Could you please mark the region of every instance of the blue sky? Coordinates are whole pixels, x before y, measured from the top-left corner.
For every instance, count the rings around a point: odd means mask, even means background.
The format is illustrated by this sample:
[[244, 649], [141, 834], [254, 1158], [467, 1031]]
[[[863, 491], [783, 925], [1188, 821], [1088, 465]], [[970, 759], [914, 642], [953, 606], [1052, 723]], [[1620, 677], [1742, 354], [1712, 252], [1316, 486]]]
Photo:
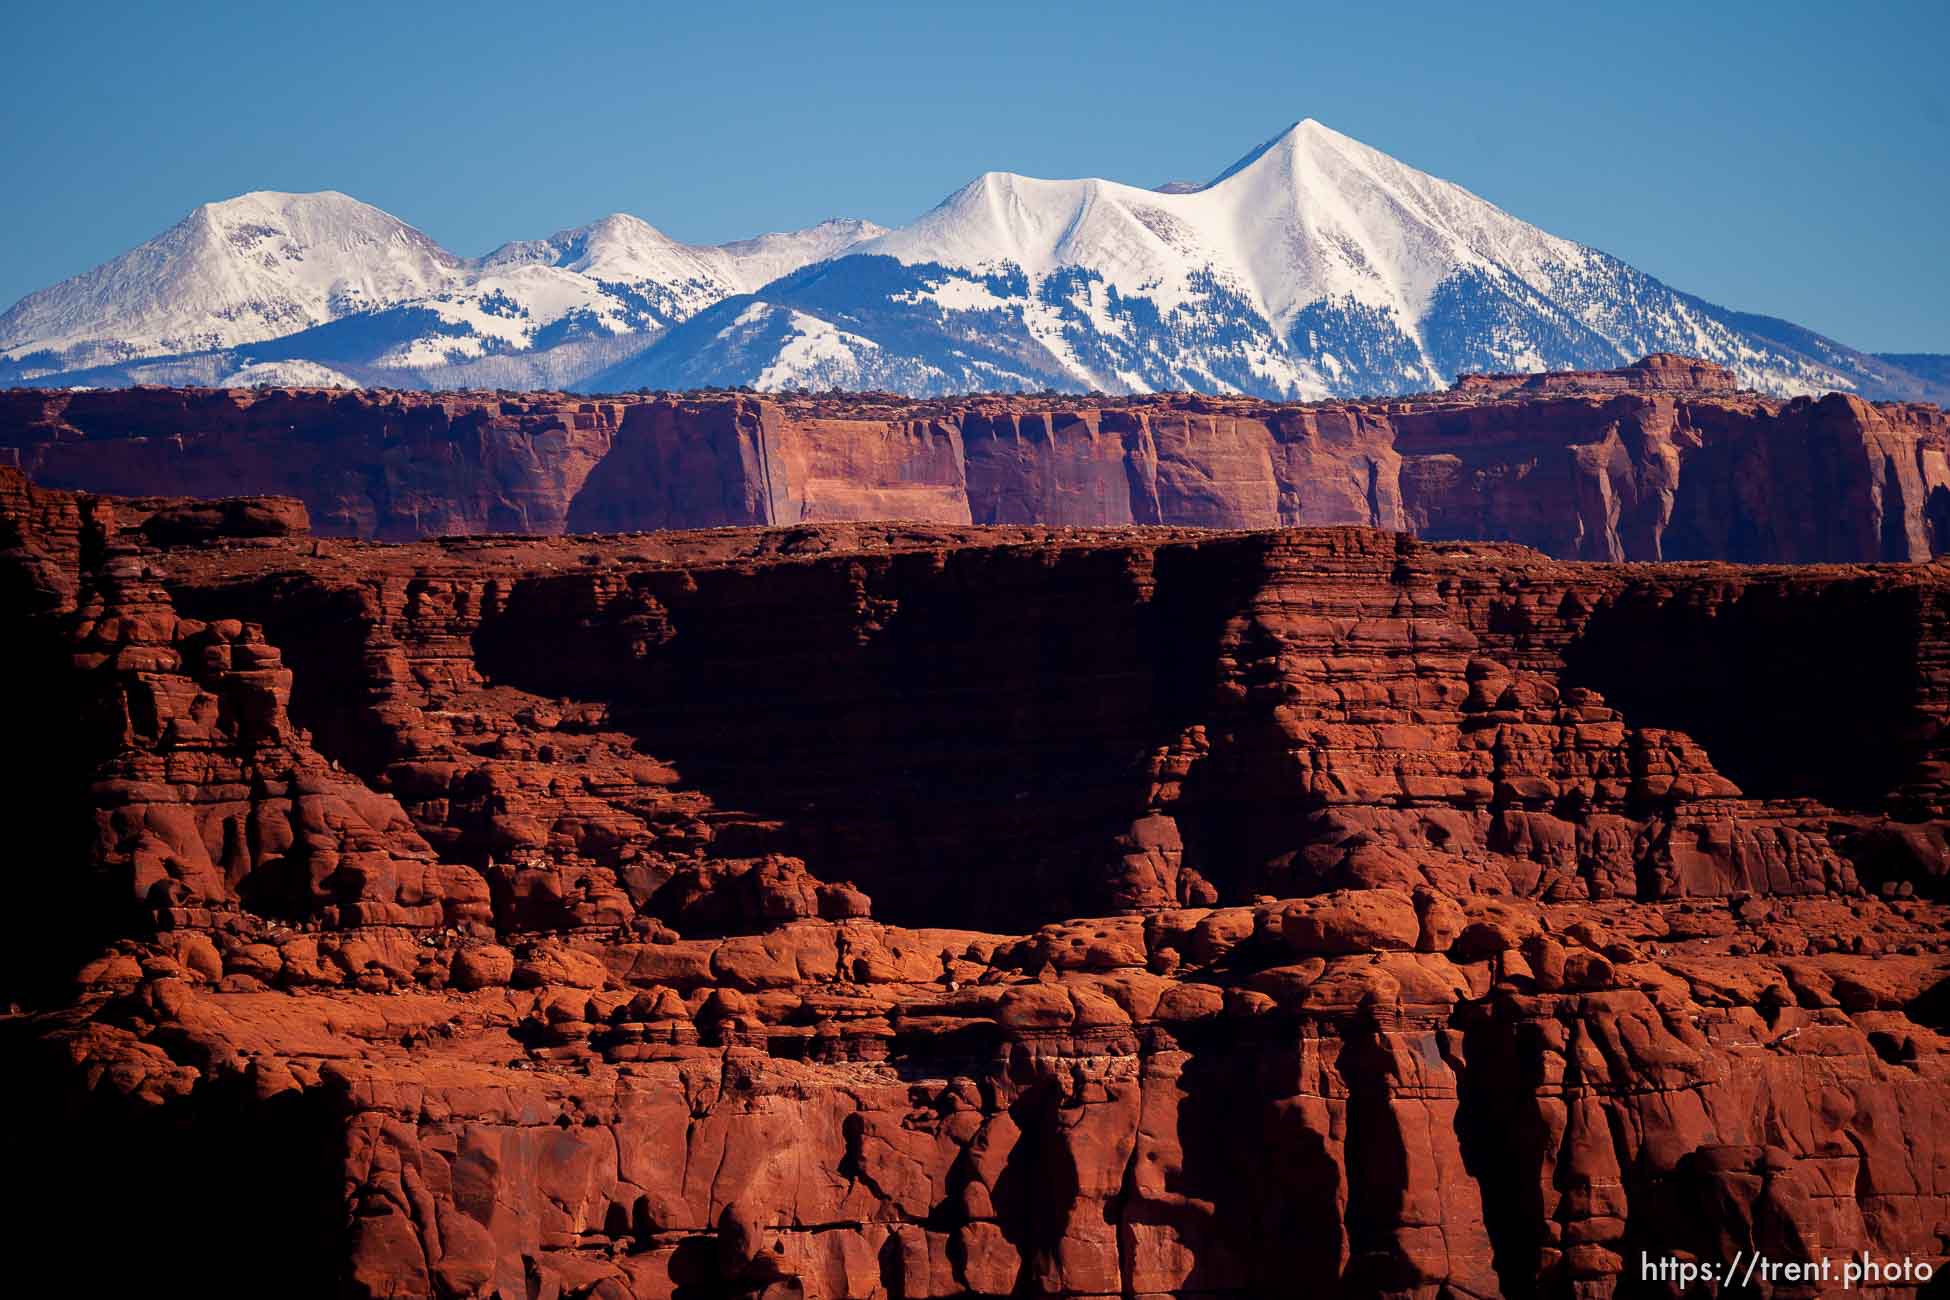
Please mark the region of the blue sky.
[[0, 118], [0, 304], [82, 270], [170, 226], [197, 203], [252, 189], [340, 189], [395, 213], [463, 255], [626, 210], [682, 239], [713, 242], [847, 214], [900, 224], [988, 168], [1046, 176], [1099, 175], [1138, 184], [1207, 177], [1292, 121], [1308, 116], [1472, 190], [1550, 231], [1600, 247], [1680, 288], [1728, 306], [1783, 316], [1865, 349], [1950, 351], [1950, 77], [1950, 4], [1875, 4], [1390, 5], [1073, 3], [612, 5], [608, 4], [101, 4], [11, 5], [0, 25], [11, 46]]

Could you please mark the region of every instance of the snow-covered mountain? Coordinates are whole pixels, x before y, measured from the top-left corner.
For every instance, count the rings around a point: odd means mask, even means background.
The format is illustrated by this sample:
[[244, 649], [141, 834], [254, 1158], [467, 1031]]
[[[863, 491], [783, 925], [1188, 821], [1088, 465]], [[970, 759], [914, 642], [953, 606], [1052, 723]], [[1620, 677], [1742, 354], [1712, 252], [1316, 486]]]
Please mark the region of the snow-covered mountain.
[[1673, 289], [1602, 252], [1544, 232], [1473, 195], [1308, 119], [1253, 150], [1206, 185], [1143, 189], [1104, 180], [1042, 180], [1001, 172], [984, 174], [913, 223], [696, 316], [643, 353], [588, 381], [591, 389], [707, 385], [882, 387], [924, 394], [984, 389], [1219, 390], [1301, 398], [1399, 392], [1446, 386], [1459, 371], [1599, 368], [1667, 349], [1729, 364], [1751, 386], [1783, 394], [1833, 388], [1911, 395], [1921, 381], [1896, 367], [1782, 322], [1730, 312]]
[[850, 220], [715, 246], [687, 245], [626, 214], [461, 259], [384, 212], [339, 194], [253, 194], [200, 208], [172, 230], [91, 272], [25, 298], [0, 318], [0, 384], [325, 383], [431, 387], [689, 388], [714, 386], [883, 388], [922, 394], [977, 390], [1216, 390], [1301, 398], [1392, 393], [1446, 386], [1458, 372], [1607, 367], [1659, 350], [1701, 356], [1732, 367], [1748, 385], [1780, 394], [1839, 388], [1874, 397], [1950, 398], [1950, 380], [1920, 359], [1869, 356], [1786, 321], [1727, 310], [1676, 290], [1600, 251], [1542, 231], [1472, 194], [1309, 120], [1296, 124], [1202, 185], [1174, 182], [1149, 190], [1104, 180], [1046, 180], [989, 172], [898, 231]]
[[26, 297], [0, 317], [0, 357], [65, 369], [162, 354], [200, 352], [281, 336], [337, 318], [442, 290], [458, 280], [464, 264], [424, 235], [385, 213], [340, 193], [328, 191], [312, 194], [258, 192], [199, 207], [170, 230], [91, 271]]
[[729, 296], [751, 291], [783, 274], [883, 232], [880, 227], [862, 221], [832, 220], [812, 228], [719, 246], [693, 246], [676, 241], [635, 216], [613, 214], [588, 225], [561, 231], [542, 240], [509, 243], [466, 267], [465, 274], [439, 292], [408, 298], [311, 336], [288, 340], [290, 355], [418, 374], [425, 380], [488, 359], [538, 358], [568, 344], [625, 340], [632, 351], [672, 325]]
[[565, 383], [641, 348], [648, 339], [703, 308], [885, 232], [871, 223], [846, 219], [720, 246], [686, 246], [633, 216], [618, 214], [541, 239], [507, 244], [479, 260], [458, 257], [392, 216], [343, 194], [257, 193], [202, 206], [171, 230], [93, 271], [25, 298], [0, 318], [0, 380], [52, 382], [358, 383], [403, 385]]

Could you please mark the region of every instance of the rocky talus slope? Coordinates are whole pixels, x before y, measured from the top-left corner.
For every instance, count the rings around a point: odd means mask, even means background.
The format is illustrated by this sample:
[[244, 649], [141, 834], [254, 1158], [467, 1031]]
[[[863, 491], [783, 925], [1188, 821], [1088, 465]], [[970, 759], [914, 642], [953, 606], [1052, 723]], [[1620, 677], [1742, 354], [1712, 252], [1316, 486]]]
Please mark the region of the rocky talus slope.
[[20, 843], [4, 918], [10, 1225], [78, 1291], [453, 1297], [1599, 1296], [1665, 1293], [1640, 1278], [1641, 1256], [1905, 1259], [1941, 1265], [1950, 1249], [1950, 910], [1950, 574], [1939, 566], [1568, 565], [1515, 545], [1438, 543], [1365, 527], [1214, 530], [848, 523], [558, 539], [505, 536], [393, 545], [312, 537], [297, 500], [118, 500], [38, 487], [0, 469], [0, 609], [20, 674], [7, 787]]
[[483, 395], [285, 390], [143, 390], [0, 392], [0, 452], [44, 485], [121, 494], [288, 494], [303, 499], [319, 534], [405, 540], [449, 534], [598, 532], [896, 518], [946, 524], [1161, 525], [1242, 528], [1359, 524], [1436, 539], [1510, 539], [1565, 559], [1826, 562], [1927, 559], [1950, 550], [1950, 420], [1933, 404], [1868, 403], [1842, 394], [1786, 402], [1735, 391], [1730, 372], [1686, 358], [1655, 356], [1619, 371], [1463, 377], [1452, 390], [1412, 399], [1281, 405], [1251, 399], [1195, 396], [910, 399], [893, 397]]

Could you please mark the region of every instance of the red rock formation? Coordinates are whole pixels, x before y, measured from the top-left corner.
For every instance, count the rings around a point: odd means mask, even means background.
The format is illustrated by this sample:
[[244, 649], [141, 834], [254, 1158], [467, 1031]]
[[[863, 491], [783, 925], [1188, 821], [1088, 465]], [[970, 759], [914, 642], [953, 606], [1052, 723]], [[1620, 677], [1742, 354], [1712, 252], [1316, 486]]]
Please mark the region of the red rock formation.
[[[12, 1219], [51, 1258], [88, 1259], [89, 1287], [455, 1296], [1641, 1295], [1640, 1257], [1945, 1260], [1950, 1174], [1934, 1137], [1950, 1125], [1944, 720], [1950, 717], [1950, 578], [1935, 567], [1571, 566], [1509, 544], [1435, 544], [1364, 528], [1237, 531], [845, 524], [546, 540], [507, 536], [394, 546], [311, 538], [288, 503], [129, 503], [38, 488], [0, 470], [0, 618], [37, 675], [18, 720], [42, 745], [13, 789], [53, 847], [16, 878], [3, 945], [13, 1059], [9, 1153], [37, 1182]], [[1092, 482], [1082, 431], [1062, 483]], [[129, 1205], [114, 1253], [86, 1248]], [[1802, 648], [1758, 666], [1759, 644]]]
[[1655, 355], [1621, 371], [1463, 378], [1451, 392], [1388, 402], [1303, 405], [1180, 395], [1109, 399], [978, 397], [923, 402], [891, 397], [624, 396], [587, 401], [556, 393], [520, 396], [146, 390], [75, 394], [17, 391], [0, 395], [0, 445], [42, 484], [108, 492], [277, 493], [301, 497], [320, 533], [394, 539], [491, 532], [563, 533], [877, 519], [1082, 526], [1165, 524], [1234, 529], [1356, 523], [1438, 539], [1515, 540], [1562, 558], [1612, 560], [1707, 559], [1795, 563], [1922, 559], [1950, 550], [1950, 423], [1935, 406], [1866, 403], [1843, 395], [1783, 402], [1735, 392], [1728, 372], [1689, 359]]
[[1458, 392], [1502, 397], [1521, 392], [1574, 391], [1592, 392], [1671, 391], [1736, 393], [1739, 384], [1732, 370], [1703, 360], [1667, 353], [1653, 353], [1623, 368], [1606, 371], [1558, 371], [1527, 373], [1466, 373], [1458, 376], [1454, 388]]
[[42, 482], [134, 496], [159, 493], [183, 496], [287, 495], [304, 500], [315, 528], [332, 535], [398, 538], [491, 531], [563, 532], [569, 506], [591, 469], [610, 451], [623, 405], [547, 395], [519, 398], [393, 392], [138, 389], [81, 392], [0, 391], [0, 446], [14, 446], [18, 463]]

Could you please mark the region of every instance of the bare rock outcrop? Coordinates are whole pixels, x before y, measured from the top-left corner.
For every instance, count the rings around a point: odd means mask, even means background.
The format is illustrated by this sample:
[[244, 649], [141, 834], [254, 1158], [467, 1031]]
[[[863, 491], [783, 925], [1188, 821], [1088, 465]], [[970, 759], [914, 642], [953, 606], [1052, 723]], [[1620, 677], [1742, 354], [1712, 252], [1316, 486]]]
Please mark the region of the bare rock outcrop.
[[320, 534], [406, 540], [447, 534], [600, 532], [896, 519], [948, 524], [1269, 528], [1355, 524], [1439, 539], [1513, 540], [1563, 559], [1817, 563], [1928, 559], [1950, 551], [1950, 422], [1935, 405], [1866, 402], [1843, 394], [1783, 401], [1735, 391], [1731, 372], [1688, 358], [1657, 355], [1616, 371], [1462, 377], [1451, 391], [1386, 401], [1297, 404], [1186, 394], [1088, 398], [979, 395], [923, 401], [885, 395], [634, 394], [588, 400], [564, 394], [454, 394], [172, 390], [0, 393], [0, 449], [42, 484], [98, 492], [297, 496]]
[[505, 535], [386, 545], [309, 536], [289, 505], [126, 502], [34, 486], [0, 469], [0, 618], [34, 675], [20, 699], [14, 822], [46, 832], [12, 878], [4, 947], [10, 1156], [26, 1187], [9, 1220], [89, 1291], [172, 1286], [210, 1294], [679, 1297], [1644, 1295], [1641, 1257], [1945, 1261], [1950, 1201], [1950, 961], [1945, 724], [1950, 717], [1950, 577], [1937, 566], [1570, 565], [1508, 543], [1438, 543], [1365, 527], [1268, 529], [851, 523], [555, 539]]

